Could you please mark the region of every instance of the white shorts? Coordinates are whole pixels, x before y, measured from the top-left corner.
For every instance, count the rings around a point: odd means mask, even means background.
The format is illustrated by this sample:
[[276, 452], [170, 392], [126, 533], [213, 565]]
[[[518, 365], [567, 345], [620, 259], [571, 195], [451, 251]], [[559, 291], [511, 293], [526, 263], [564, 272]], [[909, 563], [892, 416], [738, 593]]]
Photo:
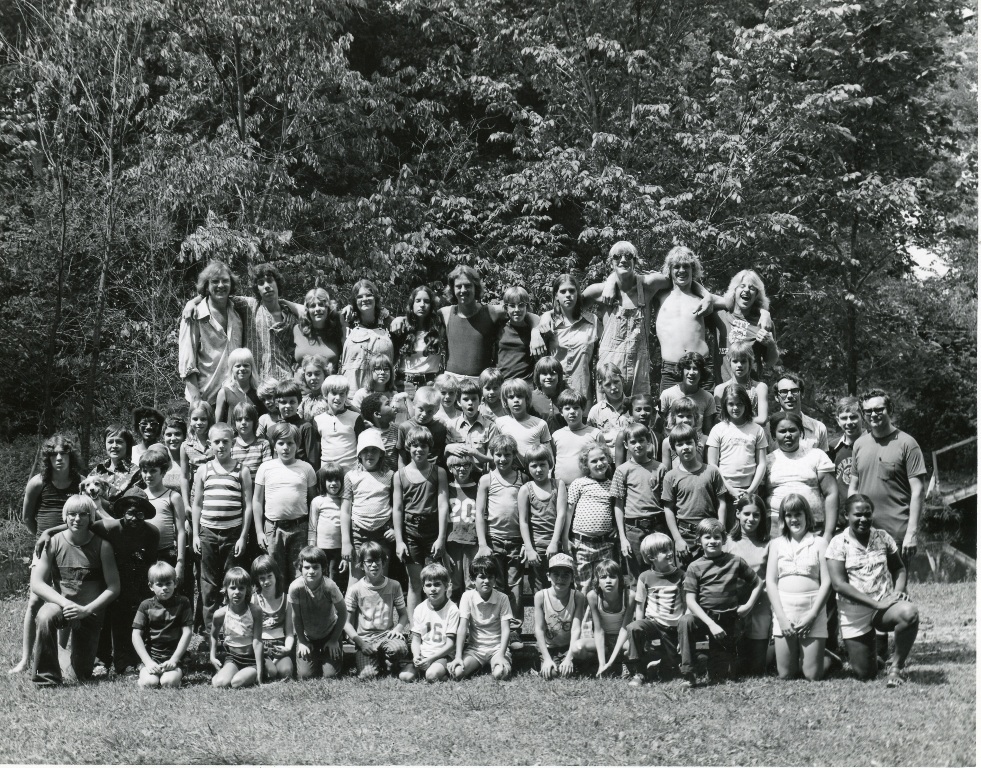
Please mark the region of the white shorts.
[[[779, 596], [785, 616], [792, 625], [798, 621], [813, 608], [817, 598], [818, 591], [799, 593], [786, 593], [779, 590]], [[827, 619], [826, 609], [822, 609], [818, 614], [808, 633], [808, 638], [823, 639], [828, 638]], [[773, 637], [782, 637], [783, 633], [774, 614], [773, 621]]]
[[[489, 666], [493, 658], [498, 652], [498, 648], [490, 649], [478, 649], [468, 645], [464, 650], [463, 659], [472, 658], [478, 661], [480, 667]], [[507, 649], [504, 654], [504, 664], [508, 673], [511, 671], [511, 656], [510, 649]]]

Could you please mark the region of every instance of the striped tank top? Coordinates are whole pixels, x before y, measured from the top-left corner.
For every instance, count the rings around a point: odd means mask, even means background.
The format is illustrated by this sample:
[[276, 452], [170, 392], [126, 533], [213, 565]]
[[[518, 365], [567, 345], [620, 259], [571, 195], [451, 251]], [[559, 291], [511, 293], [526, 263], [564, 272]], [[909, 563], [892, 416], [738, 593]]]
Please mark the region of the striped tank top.
[[216, 530], [228, 530], [242, 525], [243, 507], [242, 495], [241, 464], [237, 462], [231, 471], [225, 471], [216, 459], [206, 465], [203, 487], [201, 525]]

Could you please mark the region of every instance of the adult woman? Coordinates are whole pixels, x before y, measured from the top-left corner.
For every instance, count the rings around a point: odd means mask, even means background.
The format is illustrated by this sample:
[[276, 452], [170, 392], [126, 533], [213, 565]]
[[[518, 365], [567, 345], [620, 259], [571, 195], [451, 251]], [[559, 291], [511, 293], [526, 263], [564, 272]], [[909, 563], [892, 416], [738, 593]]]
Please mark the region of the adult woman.
[[277, 268], [269, 263], [262, 263], [250, 270], [250, 282], [257, 297], [235, 297], [236, 306], [243, 305], [247, 318], [245, 329], [246, 345], [252, 351], [256, 367], [256, 380], [262, 380], [269, 377], [281, 380], [292, 376], [295, 344], [293, 331], [303, 310], [299, 305], [280, 298], [284, 284], [283, 277]]
[[775, 337], [775, 328], [769, 312], [769, 301], [761, 278], [755, 271], [748, 269], [739, 272], [732, 278], [724, 298], [725, 308], [716, 312], [714, 324], [718, 335], [718, 353], [721, 358], [721, 381], [727, 381], [733, 377], [726, 353], [729, 345], [739, 341], [750, 341], [753, 346], [757, 378], [763, 380], [765, 365], [773, 367], [780, 359]]
[[834, 472], [834, 465], [824, 451], [810, 446], [801, 447], [803, 424], [798, 413], [780, 411], [772, 416], [770, 422], [772, 435], [778, 449], [767, 456], [768, 478], [768, 503], [771, 523], [769, 537], [774, 538], [782, 534], [779, 516], [781, 502], [792, 493], [798, 493], [806, 499], [812, 513], [814, 525], [822, 534], [826, 542], [831, 540], [837, 518], [838, 490]]
[[398, 325], [401, 331], [395, 331], [393, 322], [392, 340], [397, 353], [396, 365], [398, 386], [411, 397], [418, 387], [432, 384], [444, 368], [446, 349], [445, 327], [439, 311], [439, 300], [437, 294], [428, 286], [415, 287], [406, 303], [406, 314]]
[[109, 501], [113, 501], [124, 494], [131, 487], [143, 484], [138, 465], [132, 463], [132, 451], [135, 443], [132, 433], [126, 428], [117, 424], [105, 428], [104, 435], [107, 459], [95, 466], [91, 473], [104, 477], [108, 486], [107, 493]]
[[304, 358], [309, 355], [320, 355], [337, 368], [342, 350], [344, 338], [344, 328], [336, 311], [332, 310], [328, 291], [320, 286], [308, 291], [304, 298], [303, 309], [298, 322], [293, 328], [294, 356], [296, 366], [299, 366]]
[[348, 331], [342, 352], [340, 373], [348, 379], [352, 393], [363, 387], [370, 378], [368, 362], [373, 354], [384, 354], [394, 361], [394, 347], [389, 331], [390, 317], [387, 311], [381, 308], [379, 291], [373, 282], [363, 279], [354, 284], [350, 302], [351, 311]]
[[238, 290], [237, 279], [225, 264], [213, 260], [203, 269], [198, 278], [196, 289], [198, 296], [185, 309], [180, 323], [179, 338], [179, 374], [185, 382], [185, 397], [188, 402], [203, 400], [214, 406], [219, 391], [228, 374], [228, 356], [232, 350], [243, 346], [244, 328], [243, 320], [233, 308], [229, 298]]
[[564, 383], [587, 397], [585, 410], [588, 411], [592, 404], [591, 374], [594, 354], [599, 337], [599, 330], [596, 318], [593, 314], [583, 311], [583, 305], [588, 299], [582, 295], [578, 281], [570, 274], [561, 274], [552, 282], [553, 308], [542, 314], [540, 329], [549, 352], [562, 365]]

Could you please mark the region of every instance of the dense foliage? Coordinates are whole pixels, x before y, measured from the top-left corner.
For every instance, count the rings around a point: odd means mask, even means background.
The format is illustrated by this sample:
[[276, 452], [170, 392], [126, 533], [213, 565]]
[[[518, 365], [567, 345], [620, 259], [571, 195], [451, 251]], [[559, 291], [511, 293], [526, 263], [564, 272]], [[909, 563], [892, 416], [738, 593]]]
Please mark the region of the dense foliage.
[[[492, 296], [514, 280], [524, 282], [544, 305], [550, 278], [562, 270], [596, 278], [601, 256], [616, 239], [632, 239], [655, 269], [672, 243], [688, 244], [704, 259], [709, 287], [722, 291], [735, 271], [751, 265], [765, 276], [786, 362], [813, 382], [818, 412], [840, 394], [879, 384], [899, 395], [902, 424], [929, 449], [976, 432], [976, 20], [971, 10], [954, 0], [800, 1], [508, 0], [16, 0], [0, 8], [4, 66], [0, 73], [0, 319], [0, 431], [43, 432], [65, 422], [89, 429], [141, 401], [167, 407], [181, 398], [176, 373], [176, 318], [203, 258], [228, 259], [240, 274], [256, 259], [273, 259], [289, 274], [291, 299], [318, 281], [334, 292], [364, 275], [376, 279], [394, 309], [421, 280], [439, 284], [455, 263], [475, 264], [486, 276]], [[943, 265], [944, 275], [913, 278], [914, 257], [925, 253]]]

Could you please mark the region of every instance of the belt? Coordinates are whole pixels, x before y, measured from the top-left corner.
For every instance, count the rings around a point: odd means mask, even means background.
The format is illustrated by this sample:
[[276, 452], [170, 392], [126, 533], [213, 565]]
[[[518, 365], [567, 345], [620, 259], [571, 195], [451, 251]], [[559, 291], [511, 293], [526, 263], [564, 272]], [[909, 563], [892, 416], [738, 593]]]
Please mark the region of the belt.
[[403, 380], [414, 384], [419, 383], [427, 383], [436, 379], [436, 374], [414, 373], [403, 373]]
[[717, 610], [706, 610], [707, 615], [715, 621], [726, 620], [734, 617], [737, 611], [737, 608], [729, 608], [731, 609]]
[[572, 532], [572, 536], [577, 539], [589, 543], [607, 543], [614, 540], [613, 532], [602, 536], [593, 536]]
[[292, 519], [269, 521], [275, 527], [285, 531], [291, 531], [303, 526], [307, 526], [308, 522], [307, 518], [295, 518], [297, 519]]
[[649, 517], [625, 518], [625, 525], [647, 531], [651, 531], [654, 527], [654, 520], [659, 515], [663, 517], [663, 513], [657, 513]]

